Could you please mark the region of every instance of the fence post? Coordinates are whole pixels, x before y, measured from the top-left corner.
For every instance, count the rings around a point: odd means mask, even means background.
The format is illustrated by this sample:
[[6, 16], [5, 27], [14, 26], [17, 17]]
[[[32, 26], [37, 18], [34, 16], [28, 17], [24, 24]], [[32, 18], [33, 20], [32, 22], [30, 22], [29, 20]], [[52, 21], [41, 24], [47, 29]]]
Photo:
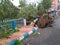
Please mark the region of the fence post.
[[13, 20], [12, 23], [12, 29], [15, 30], [16, 28], [16, 21]]
[[26, 25], [26, 19], [25, 18], [23, 19], [24, 25], [25, 27]]

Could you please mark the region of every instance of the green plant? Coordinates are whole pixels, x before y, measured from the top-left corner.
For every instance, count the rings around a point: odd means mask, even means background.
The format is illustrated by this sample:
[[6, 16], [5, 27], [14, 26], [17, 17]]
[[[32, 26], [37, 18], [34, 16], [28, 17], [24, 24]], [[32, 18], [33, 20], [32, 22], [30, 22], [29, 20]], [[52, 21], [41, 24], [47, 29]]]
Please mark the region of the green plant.
[[22, 41], [19, 41], [17, 38], [15, 41], [15, 45], [23, 45]]
[[7, 39], [9, 35], [7, 31], [5, 30], [4, 29], [0, 35], [1, 35], [1, 39], [3, 37], [7, 37]]
[[36, 31], [33, 35], [33, 36], [38, 37], [40, 36], [40, 32], [38, 32]]
[[3, 27], [1, 27], [2, 29], [2, 31], [0, 35], [0, 38], [5, 38], [3, 37], [8, 38], [9, 38], [9, 36], [15, 32], [19, 31], [17, 30], [11, 30], [13, 29], [7, 30]]
[[8, 34], [10, 35], [14, 33], [14, 30], [8, 30], [7, 33]]

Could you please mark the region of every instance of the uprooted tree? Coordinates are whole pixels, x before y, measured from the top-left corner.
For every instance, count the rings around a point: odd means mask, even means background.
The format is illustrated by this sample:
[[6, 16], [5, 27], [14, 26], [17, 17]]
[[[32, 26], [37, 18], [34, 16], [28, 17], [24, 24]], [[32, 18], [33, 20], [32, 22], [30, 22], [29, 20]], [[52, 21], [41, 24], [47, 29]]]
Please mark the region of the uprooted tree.
[[47, 14], [49, 9], [51, 6], [51, 0], [43, 0], [40, 4], [39, 2], [37, 9], [38, 7], [38, 11], [39, 19], [37, 22], [38, 27], [44, 27], [48, 25], [52, 20], [52, 17]]

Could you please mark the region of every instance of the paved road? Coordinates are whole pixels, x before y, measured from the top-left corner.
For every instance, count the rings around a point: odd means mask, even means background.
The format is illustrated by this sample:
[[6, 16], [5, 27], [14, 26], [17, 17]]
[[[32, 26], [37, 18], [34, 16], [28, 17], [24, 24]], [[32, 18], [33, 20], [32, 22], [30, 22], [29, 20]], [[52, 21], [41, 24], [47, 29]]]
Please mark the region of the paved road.
[[37, 30], [41, 33], [39, 36], [40, 37], [34, 37], [33, 35], [28, 38], [29, 41], [30, 39], [31, 45], [60, 45], [60, 17], [59, 17], [54, 20], [54, 24], [53, 25], [52, 23], [53, 27], [49, 27], [42, 29]]

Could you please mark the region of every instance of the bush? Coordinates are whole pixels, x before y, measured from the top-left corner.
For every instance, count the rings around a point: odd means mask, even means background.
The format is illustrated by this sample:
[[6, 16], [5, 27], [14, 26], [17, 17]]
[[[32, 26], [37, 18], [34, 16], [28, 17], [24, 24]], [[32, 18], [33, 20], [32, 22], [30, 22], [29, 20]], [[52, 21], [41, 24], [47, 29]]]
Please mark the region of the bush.
[[17, 39], [15, 41], [15, 45], [23, 45], [23, 43]]
[[15, 32], [19, 31], [17, 30], [11, 30], [13, 29], [9, 30], [6, 30], [6, 29], [2, 27], [2, 31], [0, 35], [0, 38], [9, 38], [9, 36]]

